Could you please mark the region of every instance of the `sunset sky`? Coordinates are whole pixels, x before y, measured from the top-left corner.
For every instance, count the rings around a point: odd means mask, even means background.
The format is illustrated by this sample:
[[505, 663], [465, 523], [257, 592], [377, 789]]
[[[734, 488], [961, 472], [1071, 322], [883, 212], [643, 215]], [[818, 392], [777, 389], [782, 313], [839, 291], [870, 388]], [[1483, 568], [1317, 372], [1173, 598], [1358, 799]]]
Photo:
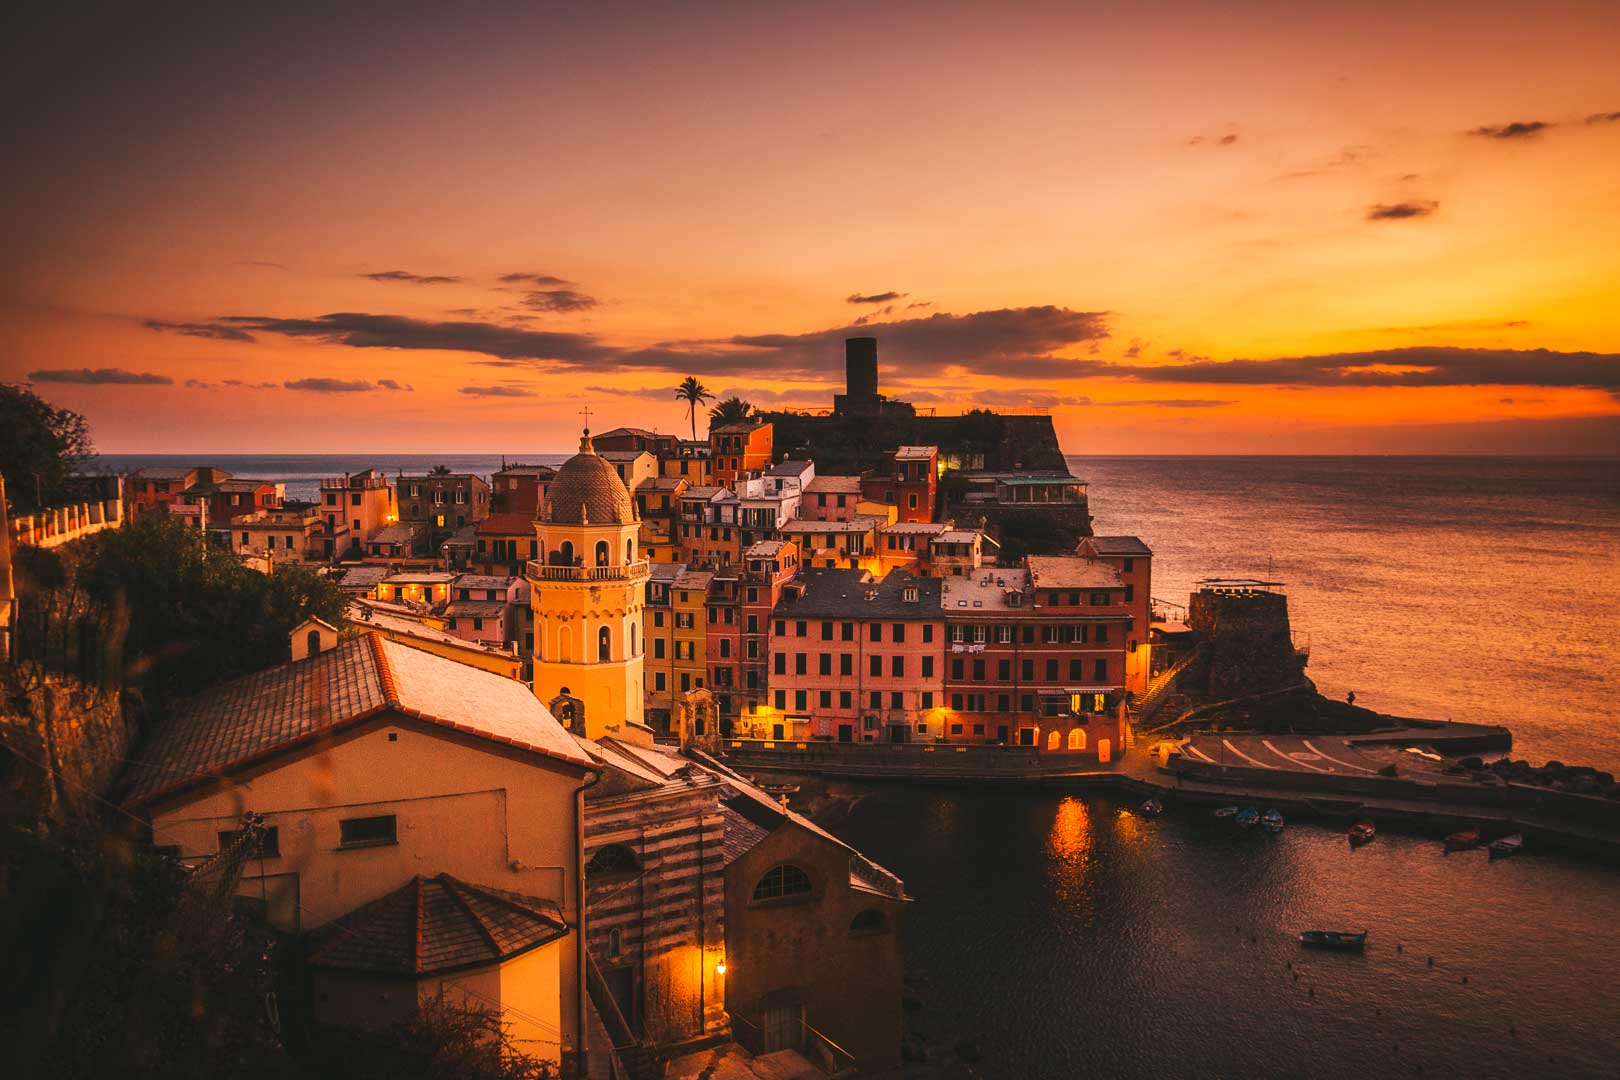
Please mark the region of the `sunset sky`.
[[569, 448], [588, 404], [593, 425], [687, 429], [671, 388], [686, 374], [763, 406], [825, 407], [842, 382], [842, 337], [878, 336], [884, 391], [928, 408], [1051, 406], [1070, 453], [1615, 452], [1620, 445], [1620, 3], [1592, 3], [976, 5], [455, 5], [322, 8], [132, 5], [96, 17], [43, 13], [8, 36], [0, 376], [88, 414], [104, 452], [543, 451]]

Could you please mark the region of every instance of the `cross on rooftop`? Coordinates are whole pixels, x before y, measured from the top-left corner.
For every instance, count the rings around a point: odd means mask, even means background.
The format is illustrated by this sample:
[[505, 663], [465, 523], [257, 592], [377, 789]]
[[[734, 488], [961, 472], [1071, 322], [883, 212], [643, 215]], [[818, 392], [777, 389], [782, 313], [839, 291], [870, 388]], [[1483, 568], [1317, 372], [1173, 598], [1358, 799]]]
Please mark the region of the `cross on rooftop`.
[[589, 417], [591, 411], [587, 405], [579, 411], [584, 418], [584, 430], [588, 435], [589, 429]]

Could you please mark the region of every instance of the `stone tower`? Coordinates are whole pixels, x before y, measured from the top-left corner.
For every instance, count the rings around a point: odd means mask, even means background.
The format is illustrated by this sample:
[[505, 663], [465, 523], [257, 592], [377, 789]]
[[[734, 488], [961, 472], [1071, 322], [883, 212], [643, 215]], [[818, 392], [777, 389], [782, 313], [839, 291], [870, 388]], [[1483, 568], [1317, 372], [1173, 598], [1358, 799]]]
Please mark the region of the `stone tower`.
[[624, 740], [652, 739], [644, 723], [642, 615], [649, 569], [638, 548], [639, 518], [632, 496], [611, 464], [596, 454], [587, 428], [581, 440], [580, 452], [562, 465], [556, 473], [537, 518], [538, 559], [530, 563], [527, 575], [534, 628], [534, 691], [544, 703], [559, 702], [552, 712], [572, 731], [594, 739], [610, 733]]

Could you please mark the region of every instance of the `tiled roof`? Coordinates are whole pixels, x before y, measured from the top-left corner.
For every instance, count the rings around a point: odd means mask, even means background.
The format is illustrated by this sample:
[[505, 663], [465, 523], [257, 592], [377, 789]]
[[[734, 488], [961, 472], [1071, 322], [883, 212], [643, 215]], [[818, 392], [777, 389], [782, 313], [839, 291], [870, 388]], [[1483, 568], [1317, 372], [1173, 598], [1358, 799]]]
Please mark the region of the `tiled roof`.
[[[900, 570], [893, 571], [880, 581], [871, 579], [864, 570], [813, 568], [802, 571], [796, 580], [804, 586], [803, 593], [797, 600], [784, 599], [775, 608], [775, 616], [801, 618], [816, 617], [870, 619], [938, 619], [941, 615], [941, 580], [932, 578], [919, 578]], [[918, 599], [912, 603], [904, 600], [904, 589], [909, 586], [918, 589]]]
[[225, 776], [275, 757], [388, 710], [585, 767], [591, 762], [525, 684], [368, 633], [342, 641], [331, 650], [224, 683], [178, 704], [140, 754], [140, 762], [129, 764], [126, 804], [135, 806], [215, 776]]
[[818, 475], [806, 485], [805, 490], [810, 493], [834, 493], [857, 494], [861, 491], [861, 477], [840, 475]]
[[1099, 554], [1109, 555], [1148, 556], [1152, 554], [1151, 550], [1139, 537], [1127, 535], [1113, 535], [1109, 536], [1095, 536], [1088, 538]]
[[581, 525], [629, 524], [637, 520], [637, 512], [628, 490], [616, 471], [606, 459], [596, 453], [587, 432], [581, 439], [580, 452], [567, 460], [558, 470], [548, 490], [544, 512], [547, 521], [556, 524]]
[[380, 544], [407, 543], [412, 542], [422, 527], [417, 523], [400, 522], [388, 525], [376, 532], [368, 542]]
[[565, 935], [569, 929], [555, 902], [464, 882], [443, 873], [433, 878], [416, 877], [401, 888], [355, 910], [310, 935], [306, 962], [313, 967], [409, 976], [436, 974], [499, 963]]
[[519, 513], [499, 513], [490, 515], [477, 524], [477, 535], [507, 535], [512, 534], [535, 535], [535, 522], [532, 516]]
[[730, 806], [722, 803], [723, 831], [722, 848], [724, 865], [728, 867], [739, 858], [746, 854], [768, 836], [769, 832], [744, 816]]
[[454, 579], [454, 587], [458, 589], [472, 589], [487, 590], [492, 589], [503, 592], [509, 590], [518, 579], [510, 576], [498, 575], [461, 574]]
[[170, 466], [148, 466], [129, 474], [133, 478], [152, 480], [167, 480], [184, 479], [194, 471], [196, 467]]
[[894, 452], [894, 459], [899, 460], [925, 460], [937, 455], [937, 446], [898, 446]]
[[1123, 587], [1117, 570], [1105, 563], [1079, 556], [1029, 556], [1026, 561], [1035, 588], [1114, 589]]

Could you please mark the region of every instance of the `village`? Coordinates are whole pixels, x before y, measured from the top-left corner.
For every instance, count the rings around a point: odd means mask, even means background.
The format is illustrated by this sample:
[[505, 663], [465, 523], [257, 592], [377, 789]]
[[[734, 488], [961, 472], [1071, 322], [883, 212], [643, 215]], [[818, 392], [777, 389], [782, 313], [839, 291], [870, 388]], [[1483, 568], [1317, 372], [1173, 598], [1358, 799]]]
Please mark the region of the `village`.
[[[822, 475], [813, 460], [782, 458], [769, 419], [745, 414], [692, 441], [627, 427], [581, 435], [578, 453], [558, 466], [510, 464], [488, 477], [440, 471], [390, 477], [372, 469], [322, 480], [316, 503], [288, 499], [284, 485], [198, 464], [93, 479], [102, 497], [10, 520], [3, 603], [13, 605], [12, 548], [52, 551], [137, 521], [177, 522], [211, 550], [272, 578], [295, 565], [342, 590], [342, 618], [307, 617], [287, 634], [287, 660], [181, 697], [149, 731], [124, 733], [113, 791], [119, 812], [143, 822], [153, 849], [205, 880], [220, 879], [296, 951], [298, 976], [284, 1008], [313, 1028], [382, 1028], [445, 994], [497, 1010], [517, 1048], [574, 1076], [643, 1077], [747, 1063], [760, 1075], [875, 1075], [901, 1067], [904, 883], [727, 762], [739, 746], [1014, 747], [1071, 764], [1109, 765], [1125, 752], [1130, 702], [1149, 682], [1151, 550], [1135, 537], [1083, 535], [1069, 552], [1005, 556], [996, 517], [1050, 504], [1087, 525], [1084, 482], [1062, 470], [999, 470], [932, 445], [885, 446], [870, 469]], [[875, 348], [856, 338], [840, 414], [905, 408], [876, 394]], [[31, 656], [31, 618], [7, 616], [9, 655]]]

